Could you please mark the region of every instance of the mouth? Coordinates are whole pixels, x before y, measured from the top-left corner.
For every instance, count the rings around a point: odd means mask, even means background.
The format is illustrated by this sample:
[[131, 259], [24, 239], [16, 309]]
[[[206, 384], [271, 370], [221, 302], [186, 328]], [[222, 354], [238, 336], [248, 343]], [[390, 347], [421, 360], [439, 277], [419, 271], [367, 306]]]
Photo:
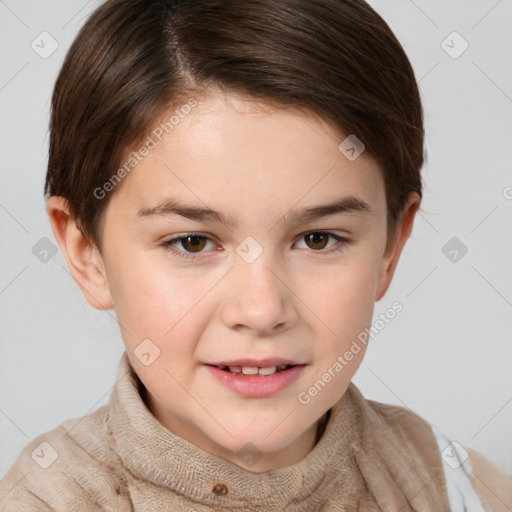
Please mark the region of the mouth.
[[288, 370], [296, 366], [302, 366], [304, 365], [282, 364], [283, 365], [261, 366], [251, 366], [247, 365], [243, 366], [239, 365], [206, 365], [215, 367], [223, 371], [231, 373], [235, 375], [255, 375], [268, 376]]
[[206, 368], [217, 381], [234, 392], [246, 398], [265, 398], [275, 396], [293, 384], [303, 373], [304, 369], [307, 365], [279, 359], [280, 360], [266, 360], [255, 363], [254, 360], [246, 360], [231, 362], [223, 362], [219, 364], [205, 364]]

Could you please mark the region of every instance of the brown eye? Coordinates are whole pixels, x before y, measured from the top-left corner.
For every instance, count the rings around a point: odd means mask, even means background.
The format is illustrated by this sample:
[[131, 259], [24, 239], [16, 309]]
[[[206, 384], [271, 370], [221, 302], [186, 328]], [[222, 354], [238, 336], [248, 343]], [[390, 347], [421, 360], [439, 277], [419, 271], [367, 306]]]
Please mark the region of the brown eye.
[[200, 252], [205, 246], [208, 240], [204, 237], [198, 236], [188, 236], [181, 239], [181, 244], [184, 249], [189, 252]]
[[325, 248], [328, 242], [330, 236], [329, 234], [317, 232], [318, 233], [311, 233], [304, 236], [304, 239], [309, 248], [316, 250], [320, 250]]

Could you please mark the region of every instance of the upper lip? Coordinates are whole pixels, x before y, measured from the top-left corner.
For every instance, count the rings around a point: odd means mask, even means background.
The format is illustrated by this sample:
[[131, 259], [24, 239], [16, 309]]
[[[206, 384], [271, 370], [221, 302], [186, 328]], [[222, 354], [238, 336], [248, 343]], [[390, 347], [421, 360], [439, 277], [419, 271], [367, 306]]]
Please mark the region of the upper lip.
[[280, 358], [266, 358], [257, 360], [255, 359], [239, 359], [231, 361], [224, 361], [218, 362], [206, 363], [207, 365], [237, 367], [237, 366], [244, 367], [268, 367], [286, 365], [302, 365], [305, 363], [300, 363], [296, 361], [290, 359]]

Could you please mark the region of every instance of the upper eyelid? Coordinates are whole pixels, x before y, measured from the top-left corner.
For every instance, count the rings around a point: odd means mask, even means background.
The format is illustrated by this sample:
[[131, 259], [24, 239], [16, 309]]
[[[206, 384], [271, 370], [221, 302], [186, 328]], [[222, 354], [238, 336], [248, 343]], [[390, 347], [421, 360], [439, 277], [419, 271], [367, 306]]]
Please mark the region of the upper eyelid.
[[215, 243], [218, 243], [215, 238], [209, 235], [203, 233], [189, 232], [191, 233], [186, 233], [167, 239], [162, 242], [165, 245], [171, 245], [171, 242], [175, 243], [179, 243], [180, 241], [185, 239], [189, 237], [193, 237], [204, 238]]
[[[175, 241], [183, 239], [189, 237], [193, 237], [193, 236], [206, 238], [211, 240], [215, 240], [215, 238], [208, 234], [199, 232], [185, 232], [169, 239], [165, 242]], [[318, 233], [327, 234], [336, 237], [345, 238], [341, 235], [338, 235], [331, 231], [318, 229], [320, 230], [310, 230], [302, 232], [294, 238], [299, 238], [305, 236], [309, 234]]]
[[163, 244], [167, 244], [170, 242], [176, 242], [187, 238], [188, 237], [196, 237], [205, 238], [212, 241], [216, 241], [214, 240], [216, 239], [209, 235], [202, 233], [195, 232], [192, 232], [188, 233], [184, 233], [174, 237], [164, 240]]
[[[184, 233], [164, 241], [163, 244], [169, 246], [173, 243], [172, 245], [176, 244], [188, 237], [195, 237], [205, 238], [210, 241], [217, 243], [215, 238], [207, 234], [198, 232], [187, 232], [189, 233]], [[327, 230], [309, 230], [301, 233], [294, 238], [298, 241], [307, 235], [312, 234], [318, 233], [325, 234], [332, 237], [339, 242], [347, 241], [349, 239], [342, 235], [337, 235], [337, 234]]]

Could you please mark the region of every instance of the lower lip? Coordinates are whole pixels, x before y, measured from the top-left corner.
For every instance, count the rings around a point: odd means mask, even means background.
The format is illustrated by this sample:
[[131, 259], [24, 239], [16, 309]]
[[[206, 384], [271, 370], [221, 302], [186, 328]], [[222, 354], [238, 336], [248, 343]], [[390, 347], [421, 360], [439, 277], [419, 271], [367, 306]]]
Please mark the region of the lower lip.
[[283, 390], [297, 379], [305, 366], [303, 365], [297, 365], [287, 370], [281, 371], [268, 376], [255, 375], [235, 374], [229, 371], [222, 370], [214, 366], [206, 365], [207, 368], [212, 374], [216, 378], [224, 385], [240, 395], [244, 397], [253, 398], [262, 398], [271, 396], [276, 394]]

